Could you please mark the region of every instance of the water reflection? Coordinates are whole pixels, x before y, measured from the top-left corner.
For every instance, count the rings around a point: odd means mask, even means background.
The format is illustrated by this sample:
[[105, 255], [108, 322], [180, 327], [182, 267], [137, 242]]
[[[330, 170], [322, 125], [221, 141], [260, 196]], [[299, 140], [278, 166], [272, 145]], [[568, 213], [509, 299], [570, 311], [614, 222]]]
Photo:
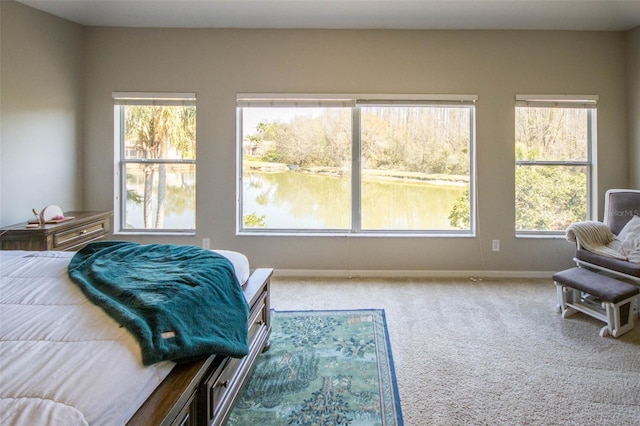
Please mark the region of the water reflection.
[[243, 184], [243, 216], [254, 213], [258, 216], [265, 216], [266, 228], [323, 229], [327, 228], [338, 229], [350, 229], [351, 215], [350, 183], [349, 178], [285, 172], [281, 173], [264, 173], [256, 172], [244, 175]]
[[[253, 213], [259, 217], [264, 217], [265, 228], [273, 229], [349, 229], [351, 225], [351, 194], [349, 177], [317, 175], [293, 172], [272, 173], [253, 172], [243, 175], [243, 217]], [[465, 187], [452, 185], [435, 185], [424, 183], [388, 181], [364, 181], [362, 188], [362, 229], [378, 230], [382, 229], [405, 230], [449, 230], [454, 229], [449, 223], [448, 216], [456, 201], [464, 193]]]
[[[167, 168], [164, 209], [162, 219], [162, 229], [195, 229], [196, 194], [195, 171], [195, 165], [181, 165]], [[142, 201], [138, 202], [128, 197], [126, 202], [125, 219], [125, 227], [129, 229], [145, 229], [144, 220], [144, 207]], [[137, 195], [142, 200], [145, 187], [145, 176], [141, 165], [127, 165], [127, 191]], [[157, 168], [154, 174], [151, 196], [151, 228], [156, 222], [158, 211], [157, 201], [159, 196], [159, 183]]]

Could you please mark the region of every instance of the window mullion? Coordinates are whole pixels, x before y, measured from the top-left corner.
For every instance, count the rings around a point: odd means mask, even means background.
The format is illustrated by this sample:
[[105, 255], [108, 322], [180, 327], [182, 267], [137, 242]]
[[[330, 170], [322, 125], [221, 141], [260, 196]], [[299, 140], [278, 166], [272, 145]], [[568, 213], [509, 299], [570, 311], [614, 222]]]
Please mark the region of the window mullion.
[[597, 197], [593, 194], [597, 194], [597, 179], [593, 179], [596, 174], [597, 162], [595, 138], [596, 132], [596, 122], [595, 118], [596, 110], [590, 110], [587, 114], [587, 154], [588, 158], [587, 175], [587, 218], [594, 220], [597, 220], [597, 201], [598, 203]]
[[352, 107], [352, 142], [351, 165], [351, 218], [351, 230], [354, 232], [361, 232], [361, 122], [360, 107]]
[[118, 128], [117, 145], [116, 149], [118, 150], [118, 172], [116, 176], [117, 182], [116, 181], [119, 196], [116, 199], [117, 219], [118, 221], [117, 230], [125, 228], [126, 216], [126, 174], [125, 151], [124, 144], [125, 124], [125, 108], [122, 106], [117, 106], [118, 116]]

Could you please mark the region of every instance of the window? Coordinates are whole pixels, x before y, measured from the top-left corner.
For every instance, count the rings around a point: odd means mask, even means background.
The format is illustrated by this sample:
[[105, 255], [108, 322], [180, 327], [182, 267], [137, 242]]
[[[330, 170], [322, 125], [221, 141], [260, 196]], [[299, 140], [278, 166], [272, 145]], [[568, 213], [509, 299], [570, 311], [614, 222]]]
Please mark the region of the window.
[[118, 232], [193, 232], [195, 228], [196, 196], [196, 116], [195, 93], [119, 93], [113, 93], [114, 103], [115, 142], [116, 146], [115, 219]]
[[475, 96], [415, 96], [380, 97], [369, 95], [281, 95], [238, 95], [239, 191], [238, 227], [241, 232], [362, 233], [472, 234], [474, 230], [474, 200], [473, 185], [474, 168]]
[[591, 216], [591, 195], [593, 187], [593, 161], [595, 146], [596, 108], [597, 96], [568, 96], [518, 95], [516, 99], [515, 118], [515, 188], [516, 234], [561, 234], [573, 222], [588, 220]]

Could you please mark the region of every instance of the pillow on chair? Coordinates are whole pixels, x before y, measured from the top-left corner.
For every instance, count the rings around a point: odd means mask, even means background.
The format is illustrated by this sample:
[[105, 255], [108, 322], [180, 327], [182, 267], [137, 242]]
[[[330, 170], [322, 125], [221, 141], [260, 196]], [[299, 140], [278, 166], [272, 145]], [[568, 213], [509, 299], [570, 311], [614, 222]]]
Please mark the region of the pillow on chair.
[[631, 239], [633, 238], [628, 238], [623, 244], [622, 248], [624, 252], [627, 256], [628, 261], [634, 263], [640, 263], [640, 238]]
[[616, 238], [616, 239], [622, 243], [622, 249], [629, 262], [640, 263], [640, 216], [633, 216], [631, 220], [625, 225]]
[[623, 242], [629, 234], [634, 234], [638, 235], [640, 232], [640, 216], [633, 216], [626, 224], [618, 234], [616, 238]]

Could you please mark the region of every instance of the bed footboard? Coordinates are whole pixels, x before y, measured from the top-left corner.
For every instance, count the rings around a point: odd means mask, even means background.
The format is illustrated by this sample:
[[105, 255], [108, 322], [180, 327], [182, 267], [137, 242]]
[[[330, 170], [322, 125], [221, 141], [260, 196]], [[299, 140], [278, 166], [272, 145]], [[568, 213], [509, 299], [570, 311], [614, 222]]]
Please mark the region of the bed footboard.
[[259, 355], [268, 345], [268, 339], [271, 331], [270, 310], [270, 280], [274, 270], [267, 268], [261, 268], [255, 270], [243, 288], [245, 297], [250, 307], [249, 322], [249, 353], [241, 359], [213, 355], [205, 359], [190, 363], [177, 365], [127, 424], [132, 425], [174, 425], [201, 426], [220, 425], [225, 422], [234, 404], [252, 372]]

